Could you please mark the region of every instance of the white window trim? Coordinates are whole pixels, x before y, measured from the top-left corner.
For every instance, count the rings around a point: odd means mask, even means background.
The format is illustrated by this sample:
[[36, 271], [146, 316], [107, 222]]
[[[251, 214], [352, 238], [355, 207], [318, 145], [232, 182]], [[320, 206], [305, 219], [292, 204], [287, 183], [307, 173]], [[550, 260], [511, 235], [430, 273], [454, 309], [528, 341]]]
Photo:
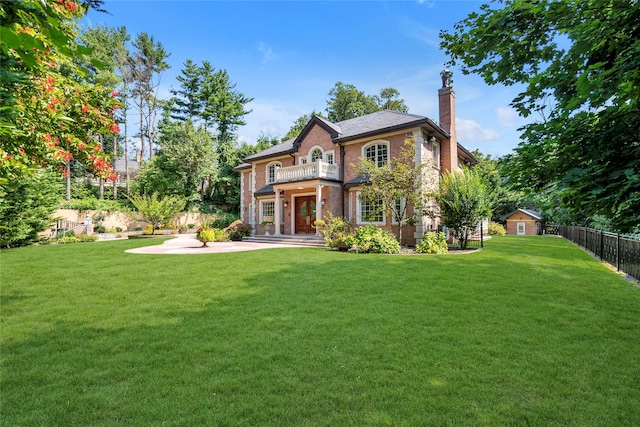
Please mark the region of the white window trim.
[[[387, 156], [386, 163], [389, 164], [390, 160], [390, 143], [388, 140], [384, 140], [380, 139], [381, 140], [375, 140], [368, 143], [362, 146], [361, 151], [361, 157], [366, 160], [366, 149], [374, 145], [386, 145], [387, 149]], [[377, 161], [376, 164], [377, 166]]]
[[[331, 151], [326, 151], [324, 154], [324, 161], [327, 163], [336, 164], [335, 150], [329, 150]], [[333, 157], [333, 162], [329, 162], [329, 161], [328, 157], [331, 156]]]
[[434, 164], [433, 167], [436, 169], [440, 169], [441, 157], [440, 144], [437, 142], [433, 142], [432, 145], [432, 160]]
[[272, 184], [276, 182], [275, 177], [275, 170], [274, 173], [274, 180], [270, 182], [270, 175], [269, 170], [271, 166], [273, 166], [282, 167], [282, 166], [281, 162], [277, 161], [272, 161], [266, 165], [265, 174], [266, 174], [265, 179], [265, 181], [267, 185]]
[[312, 158], [312, 153], [316, 150], [320, 150], [322, 154], [321, 160], [322, 158], [323, 162], [324, 160], [325, 153], [322, 147], [318, 145], [311, 147], [307, 155], [308, 163], [313, 163]]
[[260, 219], [259, 224], [261, 224], [265, 222], [264, 215], [264, 205], [267, 203], [273, 203], [274, 205], [274, 213], [273, 218], [269, 221], [273, 223], [275, 222], [275, 199], [262, 199], [264, 200], [260, 200], [259, 209], [259, 217]]
[[369, 224], [382, 225], [386, 225], [386, 214], [383, 208], [382, 215], [382, 221], [364, 221], [362, 218], [360, 192], [356, 192], [356, 224], [366, 225]]

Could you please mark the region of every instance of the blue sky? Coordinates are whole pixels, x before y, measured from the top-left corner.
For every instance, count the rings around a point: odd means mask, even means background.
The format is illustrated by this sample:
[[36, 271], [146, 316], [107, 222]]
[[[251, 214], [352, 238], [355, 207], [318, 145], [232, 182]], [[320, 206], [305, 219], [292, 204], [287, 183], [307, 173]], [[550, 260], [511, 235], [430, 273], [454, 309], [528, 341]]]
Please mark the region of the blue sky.
[[[338, 81], [351, 84], [370, 95], [377, 94], [382, 88], [391, 87], [399, 90], [411, 113], [424, 115], [438, 121], [437, 92], [442, 83], [439, 74], [447, 60], [439, 45], [438, 33], [442, 29], [452, 30], [454, 24], [478, 9], [482, 2], [449, 0], [423, 1], [256, 1], [105, 0], [104, 7], [110, 15], [91, 11], [83, 21], [85, 25], [125, 26], [132, 36], [145, 31], [161, 42], [170, 55], [171, 69], [163, 74], [160, 96], [169, 98], [169, 88], [178, 86], [176, 79], [188, 58], [200, 64], [205, 59], [218, 69], [226, 69], [237, 90], [254, 99], [247, 107], [253, 111], [246, 117], [247, 125], [237, 130], [240, 139], [253, 143], [261, 133], [282, 138], [297, 118], [314, 110], [324, 112], [329, 92]], [[525, 123], [508, 105], [517, 92], [515, 87], [487, 86], [477, 75], [466, 76], [453, 66], [453, 86], [456, 93], [456, 113], [458, 140], [469, 150], [477, 149], [494, 157], [508, 154], [519, 142], [518, 127]]]

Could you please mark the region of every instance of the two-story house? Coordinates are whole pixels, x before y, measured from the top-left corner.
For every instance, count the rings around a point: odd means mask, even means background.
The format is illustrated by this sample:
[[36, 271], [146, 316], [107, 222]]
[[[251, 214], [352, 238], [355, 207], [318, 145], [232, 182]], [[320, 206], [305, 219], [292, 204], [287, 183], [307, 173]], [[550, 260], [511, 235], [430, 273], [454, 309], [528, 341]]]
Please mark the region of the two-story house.
[[[477, 163], [475, 157], [457, 142], [455, 127], [455, 103], [454, 92], [450, 85], [450, 73], [442, 72], [443, 85], [439, 90], [439, 124], [424, 116], [385, 110], [336, 123], [314, 116], [298, 136], [244, 159], [244, 163], [235, 168], [241, 173], [241, 219], [253, 226], [255, 235], [277, 235], [316, 234], [315, 222], [330, 213], [352, 220], [356, 226], [374, 223], [395, 233], [397, 225], [395, 221], [359, 198], [361, 186], [366, 184], [352, 166], [361, 158], [368, 158], [381, 165], [398, 155], [408, 137], [415, 140], [416, 162], [428, 163], [431, 173], [436, 174], [459, 169], [459, 165]], [[401, 243], [411, 245], [417, 243], [425, 232], [436, 228], [439, 224], [438, 219], [418, 216], [416, 222], [404, 234], [407, 238]]]

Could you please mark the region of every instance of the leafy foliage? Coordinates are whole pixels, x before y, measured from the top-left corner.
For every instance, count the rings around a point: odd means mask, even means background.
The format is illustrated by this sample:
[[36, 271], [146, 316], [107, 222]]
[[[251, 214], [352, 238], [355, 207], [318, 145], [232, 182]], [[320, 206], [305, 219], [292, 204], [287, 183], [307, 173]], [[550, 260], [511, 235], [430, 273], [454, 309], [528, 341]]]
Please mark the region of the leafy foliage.
[[326, 245], [330, 248], [339, 250], [340, 251], [348, 251], [351, 246], [351, 236], [353, 232], [353, 224], [345, 218], [336, 216], [335, 217], [330, 211], [324, 220], [317, 220], [315, 223], [317, 230], [318, 228], [324, 237]]
[[469, 237], [474, 233], [480, 222], [491, 214], [491, 207], [489, 203], [485, 188], [478, 174], [468, 168], [464, 168], [460, 171], [447, 173], [441, 177], [439, 190], [435, 196], [443, 223], [451, 229], [451, 233], [459, 242], [461, 249], [466, 249]]
[[175, 195], [186, 199], [190, 205], [200, 200], [206, 181], [215, 174], [215, 154], [213, 150], [213, 140], [204, 127], [200, 126], [196, 129], [191, 121], [183, 122], [162, 122], [159, 142], [161, 150], [152, 160], [144, 165], [139, 175], [137, 184], [140, 190], [146, 193], [158, 193], [168, 195]]
[[400, 250], [400, 244], [390, 232], [376, 225], [366, 225], [355, 230], [354, 234], [349, 239], [350, 244], [349, 251], [360, 253], [374, 253], [389, 254], [398, 253]]
[[204, 228], [202, 228], [197, 231], [196, 235], [196, 239], [203, 243], [203, 247], [206, 247], [208, 242], [212, 242], [215, 241], [216, 237], [216, 233], [215, 233], [214, 229]]
[[488, 226], [488, 234], [491, 235], [498, 235], [502, 236], [506, 235], [506, 231], [503, 225], [498, 223], [492, 222], [490, 222]]
[[247, 237], [251, 235], [252, 231], [252, 226], [241, 221], [241, 220], [237, 220], [228, 225], [225, 229], [225, 233], [226, 232], [230, 240], [235, 241], [241, 241], [243, 237]]
[[524, 126], [521, 143], [509, 162], [509, 174], [520, 188], [533, 194], [549, 190], [553, 191], [560, 206], [576, 217], [601, 215], [611, 220], [612, 225], [621, 231], [630, 230], [640, 224], [640, 99], [637, 94], [640, 83], [640, 47], [637, 28], [640, 17], [640, 3], [633, 0], [536, 0], [532, 1], [504, 0], [502, 7], [481, 6], [479, 13], [473, 13], [456, 25], [453, 33], [441, 32], [441, 45], [452, 58], [451, 64], [461, 63], [464, 73], [477, 73], [489, 84], [524, 84], [525, 88], [511, 103], [525, 117], [536, 111], [541, 114], [541, 121]]
[[[111, 88], [89, 83], [85, 77], [89, 74], [87, 69], [76, 65], [75, 58], [87, 55], [90, 49], [75, 43], [77, 21], [87, 10], [70, 0], [59, 2], [27, 1], [5, 1], [0, 8], [0, 19], [2, 23], [2, 36], [0, 40], [0, 99], [2, 103], [0, 118], [0, 182], [1, 186], [24, 173], [28, 173], [43, 165], [59, 166], [64, 172], [64, 165], [73, 158], [83, 162], [97, 175], [107, 178], [113, 178], [111, 166], [98, 141], [87, 135], [100, 133], [113, 134], [118, 133], [119, 129], [113, 118], [113, 112], [119, 105], [117, 100], [113, 97]], [[99, 5], [99, 2], [88, 2], [86, 6]]]
[[0, 246], [8, 247], [28, 245], [38, 240], [38, 233], [48, 228], [52, 222], [51, 216], [58, 207], [58, 195], [63, 187], [58, 175], [49, 169], [41, 169], [30, 175], [21, 175], [9, 186], [0, 186]]
[[152, 235], [155, 233], [155, 229], [172, 218], [184, 208], [186, 203], [183, 198], [172, 196], [168, 196], [162, 199], [157, 198], [159, 197], [155, 193], [149, 196], [145, 195], [134, 195], [130, 196], [130, 201], [153, 227]]
[[422, 253], [433, 254], [441, 254], [448, 253], [448, 247], [446, 239], [444, 232], [428, 232], [424, 234], [424, 235], [419, 245], [416, 246], [416, 252]]
[[391, 109], [403, 112], [407, 112], [409, 108], [405, 105], [404, 100], [398, 99], [399, 93], [396, 89], [390, 88], [386, 88], [382, 89], [379, 96], [366, 95], [363, 91], [358, 90], [354, 85], [345, 83], [338, 81], [329, 93], [329, 98], [327, 101], [327, 119], [333, 122], [337, 122], [361, 116], [385, 109]]
[[[383, 209], [398, 222], [398, 242], [402, 241], [402, 229], [412, 222], [416, 212], [421, 211], [425, 203], [429, 177], [436, 179], [433, 173], [429, 174], [428, 164], [422, 163], [415, 165], [415, 139], [408, 137], [398, 156], [393, 157], [387, 164], [379, 167], [372, 161], [364, 158], [354, 165], [360, 176], [368, 178], [367, 184], [361, 188], [360, 198], [374, 204], [382, 202]], [[413, 207], [413, 214], [409, 216], [409, 207]]]

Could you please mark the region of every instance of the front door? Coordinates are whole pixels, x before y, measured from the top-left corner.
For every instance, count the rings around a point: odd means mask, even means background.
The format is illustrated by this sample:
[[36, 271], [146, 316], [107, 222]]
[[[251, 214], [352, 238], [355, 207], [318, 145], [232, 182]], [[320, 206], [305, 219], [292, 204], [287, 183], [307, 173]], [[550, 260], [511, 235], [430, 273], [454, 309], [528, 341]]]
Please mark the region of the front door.
[[295, 234], [315, 234], [316, 204], [314, 196], [295, 197]]

